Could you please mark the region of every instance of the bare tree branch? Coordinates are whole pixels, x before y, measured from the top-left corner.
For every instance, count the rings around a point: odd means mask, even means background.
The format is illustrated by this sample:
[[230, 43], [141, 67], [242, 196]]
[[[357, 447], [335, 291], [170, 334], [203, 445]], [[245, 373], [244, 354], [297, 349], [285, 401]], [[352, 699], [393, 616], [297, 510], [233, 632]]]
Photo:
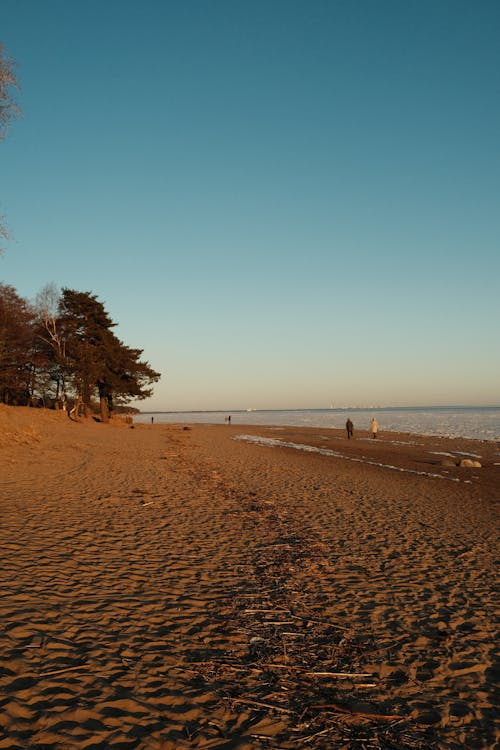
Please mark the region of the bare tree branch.
[[7, 130], [8, 123], [12, 120], [20, 116], [20, 110], [11, 93], [11, 89], [15, 88], [19, 88], [16, 74], [14, 69], [15, 63], [6, 52], [2, 44], [0, 42], [0, 140], [4, 138]]

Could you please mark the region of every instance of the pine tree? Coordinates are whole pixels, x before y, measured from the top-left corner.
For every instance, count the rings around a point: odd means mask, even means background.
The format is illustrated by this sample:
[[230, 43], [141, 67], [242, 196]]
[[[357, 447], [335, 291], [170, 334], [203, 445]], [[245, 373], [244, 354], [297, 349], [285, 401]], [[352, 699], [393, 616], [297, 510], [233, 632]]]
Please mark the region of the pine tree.
[[107, 421], [116, 401], [124, 403], [133, 398], [139, 400], [149, 397], [152, 391], [151, 384], [159, 380], [161, 374], [154, 371], [148, 363], [140, 360], [143, 350], [130, 348], [118, 339], [112, 330], [116, 325], [111, 319], [97, 296], [89, 292], [81, 292], [63, 288], [60, 304], [60, 326], [66, 341], [65, 349], [69, 368], [73, 375], [78, 392], [84, 405], [85, 412], [89, 414], [92, 397], [98, 392], [102, 421]]

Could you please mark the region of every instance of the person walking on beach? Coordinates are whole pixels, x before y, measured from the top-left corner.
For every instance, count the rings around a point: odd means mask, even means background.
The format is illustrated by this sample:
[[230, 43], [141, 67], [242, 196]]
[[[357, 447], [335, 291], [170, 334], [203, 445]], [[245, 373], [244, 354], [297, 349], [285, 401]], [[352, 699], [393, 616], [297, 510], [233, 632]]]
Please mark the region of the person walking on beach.
[[353, 437], [353, 424], [349, 417], [346, 422], [346, 426], [347, 438], [350, 439]]
[[373, 417], [371, 421], [371, 428], [372, 438], [377, 438], [378, 428], [378, 423], [375, 417]]

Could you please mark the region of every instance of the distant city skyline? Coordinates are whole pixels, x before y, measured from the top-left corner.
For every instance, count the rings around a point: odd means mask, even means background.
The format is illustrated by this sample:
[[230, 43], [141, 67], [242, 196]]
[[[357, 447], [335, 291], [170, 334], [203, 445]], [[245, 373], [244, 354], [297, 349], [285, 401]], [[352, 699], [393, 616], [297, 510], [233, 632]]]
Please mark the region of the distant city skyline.
[[0, 259], [0, 279], [31, 299], [48, 283], [95, 293], [117, 323], [117, 336], [138, 349], [162, 376], [151, 399], [132, 404], [145, 411], [327, 408], [331, 405], [429, 406], [500, 405], [500, 293], [500, 148], [500, 2], [361, 0], [357, 3], [333, 1], [175, 2], [1, 0], [0, 41], [17, 63], [23, 118], [13, 123], [0, 147], [0, 211], [13, 235]]
[[135, 404], [143, 414], [153, 414], [202, 413], [218, 413], [222, 414], [237, 413], [270, 412], [301, 412], [316, 411], [327, 412], [366, 411], [375, 410], [379, 411], [388, 410], [396, 410], [429, 409], [427, 410], [440, 409], [458, 410], [467, 409], [500, 409], [500, 405], [492, 404], [409, 404], [402, 405], [385, 404], [346, 404], [335, 406], [313, 407], [275, 408], [256, 408], [252, 407], [248, 408], [243, 408], [239, 407], [234, 409], [227, 408], [211, 409], [172, 409], [174, 410], [145, 408], [143, 404]]

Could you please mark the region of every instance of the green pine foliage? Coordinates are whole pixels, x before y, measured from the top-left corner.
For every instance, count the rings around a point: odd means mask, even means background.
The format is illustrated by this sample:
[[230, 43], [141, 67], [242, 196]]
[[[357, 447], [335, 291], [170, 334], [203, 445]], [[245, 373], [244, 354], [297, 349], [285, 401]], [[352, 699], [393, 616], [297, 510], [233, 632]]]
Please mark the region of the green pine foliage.
[[37, 306], [22, 299], [12, 287], [0, 283], [0, 401], [13, 404], [69, 405], [76, 401], [86, 414], [91, 414], [98, 399], [102, 422], [106, 421], [116, 406], [122, 406], [131, 400], [142, 400], [152, 395], [153, 385], [161, 376], [142, 358], [143, 350], [129, 347], [116, 336], [113, 329], [116, 325], [97, 296], [90, 293], [64, 288], [59, 297], [47, 303], [47, 292], [39, 298]]

